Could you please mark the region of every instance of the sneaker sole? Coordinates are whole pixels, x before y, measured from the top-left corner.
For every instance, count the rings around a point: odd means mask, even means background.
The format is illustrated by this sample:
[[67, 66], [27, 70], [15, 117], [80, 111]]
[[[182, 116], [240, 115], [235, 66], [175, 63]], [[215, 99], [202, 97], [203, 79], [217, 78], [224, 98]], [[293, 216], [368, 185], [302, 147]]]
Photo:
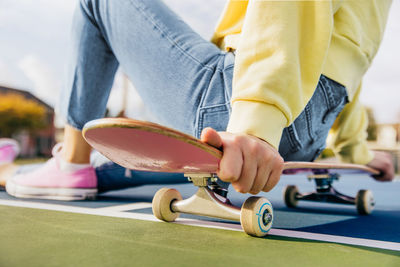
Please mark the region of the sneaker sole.
[[66, 201], [81, 200], [92, 200], [96, 199], [97, 189], [89, 188], [49, 188], [33, 187], [29, 187], [18, 185], [10, 181], [6, 182], [6, 190], [9, 195], [19, 198], [47, 199], [54, 200], [62, 200]]

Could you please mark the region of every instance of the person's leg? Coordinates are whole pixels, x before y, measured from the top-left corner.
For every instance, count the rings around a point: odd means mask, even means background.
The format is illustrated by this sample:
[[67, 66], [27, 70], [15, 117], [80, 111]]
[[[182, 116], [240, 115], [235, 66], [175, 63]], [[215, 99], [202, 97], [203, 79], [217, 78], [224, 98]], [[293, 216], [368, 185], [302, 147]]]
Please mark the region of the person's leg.
[[[83, 142], [80, 131], [86, 122], [103, 116], [109, 93], [116, 69], [119, 63], [130, 78], [148, 106], [150, 107], [163, 123], [191, 134], [196, 134], [196, 129], [199, 124], [198, 110], [206, 99], [211, 99], [208, 103], [228, 102], [223, 72], [229, 65], [233, 65], [233, 55], [223, 53], [215, 46], [198, 35], [160, 1], [156, 0], [142, 1], [137, 0], [123, 1], [86, 1], [82, 0], [75, 15], [73, 45], [69, 80], [63, 93], [61, 109], [68, 122], [63, 160], [70, 163], [87, 163], [89, 147]], [[92, 190], [96, 185], [91, 178], [91, 183], [84, 183], [82, 176], [75, 185], [67, 182], [59, 184], [60, 177], [66, 180], [73, 180], [76, 171], [75, 164], [68, 175], [50, 174], [59, 168], [59, 157], [30, 174], [17, 176], [8, 184], [9, 193], [14, 195], [19, 184], [23, 183], [25, 192], [32, 185], [32, 191], [24, 196], [32, 197], [42, 185], [47, 188], [39, 192], [37, 197], [51, 197], [48, 187], [59, 189], [65, 183], [70, 187], [84, 186], [92, 197]], [[71, 200], [78, 196], [74, 191]], [[217, 87], [218, 97], [213, 93]], [[82, 197], [86, 196], [79, 191]], [[92, 173], [89, 169], [86, 173]], [[86, 188], [90, 184], [91, 188]]]
[[119, 63], [138, 89], [146, 104], [159, 119], [163, 123], [190, 134], [194, 134], [193, 130], [195, 126], [197, 108], [201, 104], [205, 89], [208, 88], [213, 75], [223, 67], [224, 55], [220, 50], [208, 41], [203, 39], [159, 0], [140, 1], [136, 0], [126, 1], [88, 1], [81, 0], [75, 16], [73, 45], [69, 75], [69, 80], [63, 94], [63, 101], [62, 110], [71, 126], [66, 128], [66, 135], [64, 157], [66, 161], [77, 163], [88, 162], [89, 147], [84, 145], [80, 146], [74, 145], [82, 142], [79, 135], [73, 133], [74, 128], [80, 130], [87, 121], [102, 117], [105, 111], [105, 107], [117, 65]]
[[[98, 0], [82, 0], [76, 13], [75, 22], [75, 46], [73, 58], [71, 81], [64, 92], [62, 111], [68, 119], [68, 123], [79, 131], [86, 122], [103, 116], [109, 92], [115, 69], [104, 68], [108, 58], [113, 63], [119, 64], [131, 80], [146, 104], [162, 123], [193, 135], [198, 107], [202, 102], [207, 90], [215, 77], [223, 67], [226, 54], [222, 52], [213, 44], [203, 39], [166, 6], [159, 0], [142, 1], [138, 0], [120, 1]], [[86, 34], [89, 28], [91, 34]]]
[[[212, 126], [218, 130], [225, 130], [225, 124], [229, 117], [229, 104], [234, 56], [230, 53], [223, 53], [214, 45], [202, 38], [160, 1], [156, 0], [142, 1], [133, 0], [124, 2], [102, 1], [82, 1], [76, 15], [78, 23], [76, 32], [80, 33], [82, 28], [95, 28], [96, 36], [102, 36], [103, 40], [98, 41], [99, 46], [106, 46], [100, 51], [110, 51], [130, 78], [148, 106], [162, 123], [198, 137], [203, 127]], [[97, 77], [85, 73], [80, 67], [73, 64], [74, 80], [87, 81], [81, 86], [69, 86], [73, 89], [65, 95], [70, 99], [67, 111], [69, 123], [78, 129], [82, 128], [84, 122], [103, 116], [105, 107], [91, 108], [90, 112], [82, 112], [75, 107], [86, 107], [88, 102], [100, 98], [100, 104], [107, 97], [109, 88], [99, 87], [93, 80]], [[114, 164], [101, 169], [101, 175], [97, 169], [99, 191], [111, 190], [143, 184], [147, 178], [159, 177], [159, 179], [149, 179], [147, 183], [158, 183], [163, 179], [165, 183], [186, 182], [182, 175], [172, 175], [166, 174], [150, 175], [140, 172], [131, 173], [132, 179], [126, 179], [124, 169]], [[88, 62], [94, 61], [102, 54], [107, 58], [112, 58], [108, 53], [91, 53], [86, 50], [79, 52], [79, 46], [77, 56]], [[217, 116], [217, 120], [207, 123], [212, 116]], [[100, 70], [94, 71], [100, 75], [104, 72], [101, 65]], [[75, 97], [84, 95], [88, 98]], [[92, 55], [97, 58], [91, 60]], [[78, 36], [82, 42], [82, 36]]]
[[62, 152], [62, 158], [64, 162], [78, 164], [89, 164], [90, 160], [91, 146], [83, 139], [82, 132], [69, 125], [66, 125], [64, 131], [64, 140]]
[[122, 167], [112, 162], [107, 162], [96, 168], [96, 174], [98, 178], [98, 192], [102, 193], [110, 191], [123, 189], [147, 185], [176, 184], [189, 183], [188, 179], [181, 173], [170, 173], [150, 172], [131, 170]]

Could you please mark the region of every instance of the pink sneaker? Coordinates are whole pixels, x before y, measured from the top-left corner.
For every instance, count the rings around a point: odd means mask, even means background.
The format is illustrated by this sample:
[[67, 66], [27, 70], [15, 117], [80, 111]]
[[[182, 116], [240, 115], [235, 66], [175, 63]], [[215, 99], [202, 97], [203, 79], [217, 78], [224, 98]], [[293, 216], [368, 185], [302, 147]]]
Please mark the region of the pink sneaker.
[[10, 163], [12, 163], [18, 155], [20, 151], [20, 148], [18, 144], [15, 140], [6, 138], [0, 138], [0, 165]]
[[6, 192], [14, 197], [23, 198], [35, 198], [42, 199], [65, 200], [74, 200], [95, 199], [97, 192], [97, 179], [95, 171], [92, 166], [73, 172], [64, 172], [60, 170], [59, 163], [59, 153], [57, 152], [53, 153], [54, 157], [48, 161], [41, 167], [29, 173], [21, 174], [15, 176], [6, 182]]

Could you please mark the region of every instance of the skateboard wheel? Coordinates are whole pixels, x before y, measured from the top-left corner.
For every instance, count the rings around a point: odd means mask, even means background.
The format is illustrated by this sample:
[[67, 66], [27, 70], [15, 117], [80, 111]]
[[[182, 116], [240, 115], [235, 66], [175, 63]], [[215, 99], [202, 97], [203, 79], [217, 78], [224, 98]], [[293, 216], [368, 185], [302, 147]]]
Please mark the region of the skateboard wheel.
[[172, 222], [176, 220], [179, 216], [179, 214], [181, 213], [172, 211], [171, 206], [172, 203], [177, 200], [182, 200], [182, 196], [181, 195], [177, 190], [173, 189], [165, 188], [163, 188], [156, 192], [156, 193], [153, 199], [152, 204], [152, 210], [155, 217], [161, 220], [168, 222]]
[[244, 231], [249, 235], [257, 237], [262, 237], [267, 235], [272, 226], [273, 220], [273, 209], [271, 204], [266, 198], [260, 197], [249, 197], [243, 204], [241, 209], [240, 218], [241, 225]]
[[357, 210], [360, 215], [367, 215], [372, 213], [375, 203], [374, 199], [373, 194], [370, 190], [359, 190], [356, 197], [356, 206]]
[[296, 196], [299, 192], [297, 186], [293, 185], [289, 185], [285, 187], [284, 192], [284, 201], [287, 207], [291, 208], [295, 208], [297, 205], [298, 201], [296, 198]]

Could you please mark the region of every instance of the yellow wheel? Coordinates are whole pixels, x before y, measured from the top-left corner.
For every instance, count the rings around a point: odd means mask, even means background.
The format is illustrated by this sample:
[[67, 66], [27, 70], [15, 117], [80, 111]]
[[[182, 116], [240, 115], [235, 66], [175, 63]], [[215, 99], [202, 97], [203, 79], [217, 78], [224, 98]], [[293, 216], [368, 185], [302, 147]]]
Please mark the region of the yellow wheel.
[[271, 204], [266, 198], [260, 197], [249, 197], [243, 204], [241, 209], [240, 220], [243, 230], [248, 234], [252, 236], [258, 237], [262, 237], [267, 235], [272, 226], [273, 220], [273, 209]]
[[177, 200], [182, 200], [182, 196], [181, 195], [177, 190], [173, 189], [165, 188], [163, 188], [156, 192], [156, 193], [153, 199], [152, 204], [152, 210], [155, 217], [161, 220], [168, 222], [172, 222], [176, 220], [179, 216], [180, 212], [173, 212], [171, 208], [172, 203]]
[[296, 195], [300, 193], [299, 192], [297, 186], [293, 185], [289, 185], [285, 187], [284, 192], [284, 201], [287, 207], [291, 208], [295, 208], [297, 206], [298, 200], [296, 199]]
[[356, 197], [356, 206], [357, 210], [360, 215], [367, 215], [371, 214], [375, 205], [373, 194], [370, 190], [359, 190]]

